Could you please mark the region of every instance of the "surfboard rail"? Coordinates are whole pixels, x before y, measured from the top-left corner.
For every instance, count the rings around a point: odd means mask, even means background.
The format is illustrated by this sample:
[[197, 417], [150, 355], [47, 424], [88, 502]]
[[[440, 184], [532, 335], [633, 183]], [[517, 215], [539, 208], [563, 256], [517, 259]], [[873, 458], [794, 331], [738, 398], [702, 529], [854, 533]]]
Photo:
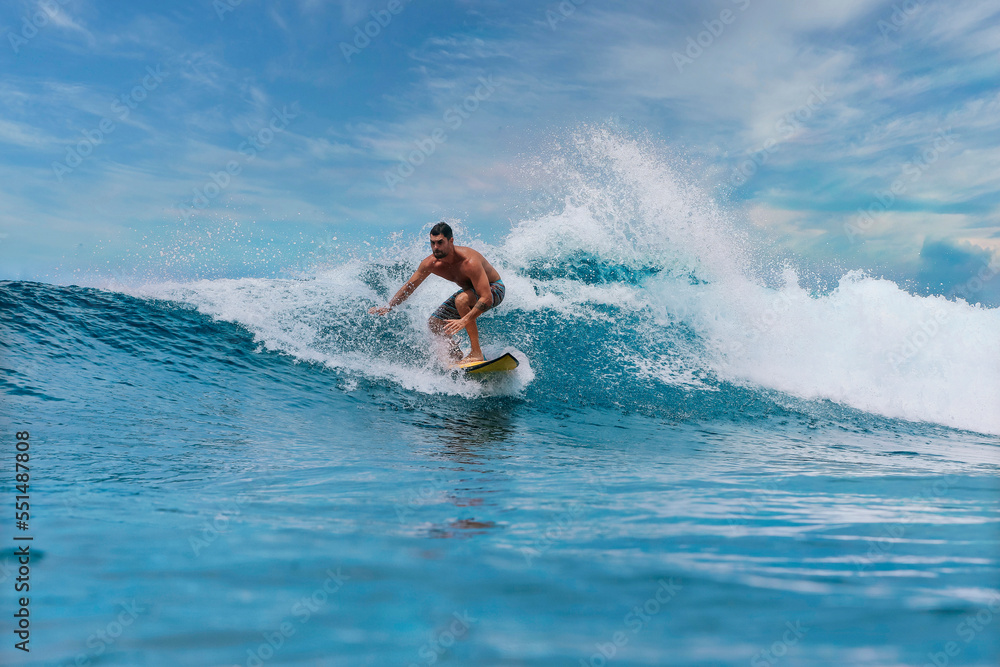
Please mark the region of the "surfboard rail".
[[510, 353], [506, 353], [503, 355], [491, 360], [471, 362], [452, 366], [452, 370], [458, 370], [463, 371], [467, 374], [480, 374], [507, 371], [511, 371], [517, 368], [519, 364], [518, 360]]

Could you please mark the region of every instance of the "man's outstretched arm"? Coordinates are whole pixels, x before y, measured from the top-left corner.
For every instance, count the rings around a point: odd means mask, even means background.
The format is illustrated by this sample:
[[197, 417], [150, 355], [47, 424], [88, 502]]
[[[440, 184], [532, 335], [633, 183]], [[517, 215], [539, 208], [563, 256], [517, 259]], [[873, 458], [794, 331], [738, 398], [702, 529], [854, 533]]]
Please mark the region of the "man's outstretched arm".
[[388, 306], [384, 307], [373, 307], [369, 309], [369, 314], [385, 315], [393, 308], [404, 302], [431, 273], [429, 267], [430, 263], [428, 260], [424, 260], [415, 272], [390, 300]]

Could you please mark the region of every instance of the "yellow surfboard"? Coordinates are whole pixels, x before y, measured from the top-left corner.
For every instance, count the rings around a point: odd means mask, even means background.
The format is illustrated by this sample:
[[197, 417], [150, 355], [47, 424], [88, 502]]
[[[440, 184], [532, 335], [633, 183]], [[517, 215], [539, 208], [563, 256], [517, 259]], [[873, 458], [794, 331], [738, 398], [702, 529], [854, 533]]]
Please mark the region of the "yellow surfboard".
[[504, 371], [511, 371], [517, 368], [519, 364], [518, 360], [509, 352], [495, 359], [458, 364], [452, 366], [452, 370], [461, 370], [468, 374], [481, 374]]

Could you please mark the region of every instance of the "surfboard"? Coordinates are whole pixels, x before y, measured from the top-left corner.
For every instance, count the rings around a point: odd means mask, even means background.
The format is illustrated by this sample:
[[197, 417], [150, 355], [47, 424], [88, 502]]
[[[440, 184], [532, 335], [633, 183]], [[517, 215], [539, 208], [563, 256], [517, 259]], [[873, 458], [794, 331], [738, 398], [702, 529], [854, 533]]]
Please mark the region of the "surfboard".
[[471, 362], [452, 366], [452, 370], [459, 370], [463, 371], [467, 374], [481, 374], [505, 371], [511, 371], [517, 368], [519, 364], [518, 360], [510, 353], [507, 353], [497, 358], [490, 360]]

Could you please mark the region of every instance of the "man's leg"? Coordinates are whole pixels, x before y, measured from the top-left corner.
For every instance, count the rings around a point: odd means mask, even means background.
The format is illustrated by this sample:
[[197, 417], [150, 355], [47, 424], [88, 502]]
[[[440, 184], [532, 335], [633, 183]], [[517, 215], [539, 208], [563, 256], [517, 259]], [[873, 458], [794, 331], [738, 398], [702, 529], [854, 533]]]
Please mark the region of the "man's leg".
[[440, 357], [447, 357], [450, 361], [455, 362], [459, 361], [462, 357], [462, 351], [455, 339], [446, 335], [443, 330], [446, 321], [433, 316], [428, 319], [428, 326], [437, 339], [435, 346], [437, 352]]
[[[473, 320], [467, 325], [466, 330], [470, 339], [471, 347], [470, 353], [462, 359], [463, 362], [478, 361], [484, 360], [483, 354], [480, 348], [478, 330], [476, 322], [477, 321]], [[456, 297], [455, 304], [459, 312], [460, 318], [468, 314], [478, 299], [473, 290], [466, 290]]]
[[443, 331], [447, 320], [460, 317], [455, 306], [455, 299], [463, 293], [460, 291], [455, 293], [439, 306], [428, 320], [428, 325], [436, 340], [434, 346], [436, 354], [443, 363], [459, 361], [462, 357], [461, 349], [453, 336], [449, 336]]

